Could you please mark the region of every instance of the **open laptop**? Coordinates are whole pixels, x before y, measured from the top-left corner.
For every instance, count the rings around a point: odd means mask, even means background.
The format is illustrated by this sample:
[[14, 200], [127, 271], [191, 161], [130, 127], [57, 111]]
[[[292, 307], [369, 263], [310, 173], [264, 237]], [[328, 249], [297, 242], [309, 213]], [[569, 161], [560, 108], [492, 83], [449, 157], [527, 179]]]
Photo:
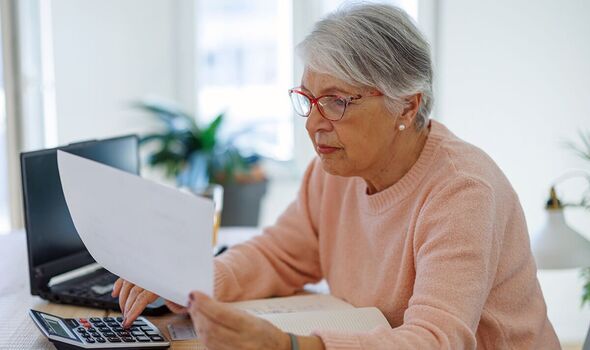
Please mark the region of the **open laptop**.
[[[85, 247], [78, 235], [68, 210], [62, 190], [57, 163], [57, 149], [61, 150], [135, 174], [139, 174], [138, 138], [134, 135], [76, 143], [61, 147], [30, 152], [21, 153], [21, 170], [31, 293], [52, 302], [119, 310], [118, 299], [110, 296], [113, 284], [117, 277], [97, 264]], [[164, 313], [168, 311], [161, 298], [145, 309], [144, 314], [153, 315]]]

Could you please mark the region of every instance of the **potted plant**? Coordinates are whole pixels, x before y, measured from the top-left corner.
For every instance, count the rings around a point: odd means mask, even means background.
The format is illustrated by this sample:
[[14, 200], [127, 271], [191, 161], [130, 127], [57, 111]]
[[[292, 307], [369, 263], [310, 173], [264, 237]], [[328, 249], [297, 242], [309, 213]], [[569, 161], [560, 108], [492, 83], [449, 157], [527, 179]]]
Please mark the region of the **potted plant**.
[[143, 148], [149, 144], [154, 147], [148, 156], [148, 164], [153, 167], [164, 167], [166, 176], [174, 178], [178, 187], [184, 187], [196, 192], [205, 187], [210, 183], [218, 183], [224, 187], [223, 208], [221, 222], [221, 226], [257, 226], [261, 200], [266, 192], [268, 182], [260, 163], [261, 158], [256, 154], [246, 154], [236, 146], [235, 139], [248, 134], [249, 129], [240, 131], [225, 139], [220, 138], [219, 130], [223, 122], [224, 114], [219, 114], [208, 124], [200, 126], [196, 123], [195, 118], [174, 104], [151, 100], [144, 100], [137, 103], [136, 106], [156, 117], [162, 124], [162, 130], [140, 137], [140, 144]]

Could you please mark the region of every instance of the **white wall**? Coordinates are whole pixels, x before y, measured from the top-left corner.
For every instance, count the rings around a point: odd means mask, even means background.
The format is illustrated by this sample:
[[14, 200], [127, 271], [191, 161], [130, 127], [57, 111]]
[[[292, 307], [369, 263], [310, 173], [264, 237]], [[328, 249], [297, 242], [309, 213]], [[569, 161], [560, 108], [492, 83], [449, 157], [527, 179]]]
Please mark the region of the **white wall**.
[[[532, 233], [543, 223], [543, 207], [550, 183], [566, 169], [574, 167], [584, 167], [590, 171], [590, 165], [577, 159], [561, 144], [563, 140], [577, 139], [577, 129], [590, 130], [590, 2], [581, 0], [556, 1], [508, 0], [488, 1], [451, 0], [440, 2], [438, 42], [437, 82], [437, 117], [458, 135], [487, 151], [507, 175], [520, 197]], [[583, 339], [590, 324], [590, 311], [579, 309], [581, 288], [576, 271], [540, 272], [539, 276], [549, 308], [549, 315], [562, 341], [579, 341]], [[571, 210], [565, 213], [574, 228], [590, 237], [590, 213]], [[573, 200], [584, 189], [584, 182], [572, 180], [558, 187], [558, 192]]]
[[[150, 94], [183, 101], [191, 87], [179, 78], [177, 50], [182, 50], [187, 57], [186, 47], [179, 47], [178, 39], [184, 34], [178, 32], [178, 7], [181, 2], [176, 0], [151, 0], [147, 3], [141, 0], [53, 0], [52, 4], [56, 99], [58, 140], [59, 144], [94, 138], [100, 138], [147, 130], [149, 119], [129, 106], [131, 102]], [[178, 86], [184, 87], [179, 92]]]

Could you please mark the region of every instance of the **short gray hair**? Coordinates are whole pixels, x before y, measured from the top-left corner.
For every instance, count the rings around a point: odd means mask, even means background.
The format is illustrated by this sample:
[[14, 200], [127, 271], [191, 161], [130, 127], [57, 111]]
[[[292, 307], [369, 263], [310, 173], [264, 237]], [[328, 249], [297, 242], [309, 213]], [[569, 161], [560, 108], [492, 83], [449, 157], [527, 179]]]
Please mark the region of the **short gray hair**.
[[427, 123], [433, 102], [432, 83], [432, 66], [429, 44], [408, 15], [402, 10], [394, 6], [383, 4], [358, 3], [345, 5], [316, 23], [312, 32], [297, 46], [297, 50], [307, 67], [315, 71], [331, 75], [353, 85], [375, 88], [385, 95], [388, 109], [393, 112], [398, 111], [405, 105], [404, 97], [418, 93], [422, 94], [421, 104], [415, 119], [415, 124], [418, 129], [423, 128]]

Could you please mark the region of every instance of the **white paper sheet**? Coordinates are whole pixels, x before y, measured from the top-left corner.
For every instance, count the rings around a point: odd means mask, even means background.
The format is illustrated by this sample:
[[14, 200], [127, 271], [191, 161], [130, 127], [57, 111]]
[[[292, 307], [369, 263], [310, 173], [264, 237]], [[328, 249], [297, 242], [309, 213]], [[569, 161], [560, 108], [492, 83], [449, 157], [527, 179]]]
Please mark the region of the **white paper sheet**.
[[58, 166], [64, 195], [75, 226], [85, 246], [96, 261], [109, 271], [131, 282], [178, 304], [187, 306], [189, 292], [195, 289], [212, 296], [213, 287], [212, 237], [214, 208], [212, 200], [193, 195], [149, 181], [140, 177], [58, 150]]
[[354, 306], [342, 300], [327, 294], [311, 294], [309, 295], [299, 295], [293, 296], [251, 300], [229, 303], [234, 307], [244, 310], [256, 315], [290, 313], [310, 311], [349, 309], [353, 309]]
[[259, 315], [260, 317], [265, 319], [284, 331], [299, 335], [310, 335], [313, 331], [324, 330], [343, 332], [367, 332], [379, 326], [390, 327], [389, 323], [380, 310], [374, 307], [334, 310], [313, 311], [292, 313]]

